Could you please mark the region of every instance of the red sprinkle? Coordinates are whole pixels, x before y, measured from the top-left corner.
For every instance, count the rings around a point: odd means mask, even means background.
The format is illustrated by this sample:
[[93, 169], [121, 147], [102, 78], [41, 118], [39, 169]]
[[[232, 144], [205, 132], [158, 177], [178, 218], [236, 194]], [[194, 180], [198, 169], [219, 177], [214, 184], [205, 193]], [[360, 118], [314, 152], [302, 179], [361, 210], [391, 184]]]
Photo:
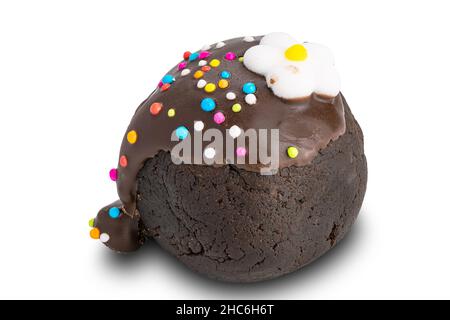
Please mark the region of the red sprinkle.
[[161, 91], [167, 91], [170, 87], [171, 85], [168, 83], [164, 84], [161, 86]]
[[153, 103], [150, 107], [150, 113], [155, 116], [160, 112], [163, 106], [163, 104], [158, 102]]
[[211, 69], [211, 67], [206, 65], [202, 67], [201, 70], [205, 72], [209, 72]]
[[183, 58], [184, 60], [188, 60], [191, 54], [191, 52], [187, 51], [185, 53], [184, 51]]
[[124, 155], [122, 155], [119, 160], [119, 163], [121, 167], [127, 167], [128, 163], [128, 160], [126, 156]]

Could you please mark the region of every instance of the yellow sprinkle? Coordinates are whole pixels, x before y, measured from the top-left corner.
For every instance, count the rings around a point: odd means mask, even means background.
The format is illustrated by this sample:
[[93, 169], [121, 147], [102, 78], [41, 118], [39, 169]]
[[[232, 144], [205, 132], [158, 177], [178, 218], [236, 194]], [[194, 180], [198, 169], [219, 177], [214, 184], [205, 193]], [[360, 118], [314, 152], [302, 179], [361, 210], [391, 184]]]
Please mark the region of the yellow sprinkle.
[[243, 56], [241, 57], [239, 57], [238, 60], [239, 62], [243, 62], [244, 58]]
[[193, 74], [195, 75], [193, 75], [195, 79], [199, 79], [203, 77], [204, 73], [202, 72], [204, 71], [198, 70]]
[[93, 218], [89, 220], [89, 227], [93, 228], [94, 226], [94, 222], [95, 222], [94, 218]]
[[295, 147], [292, 146], [287, 148], [287, 153], [290, 158], [296, 158], [298, 155], [298, 149]]
[[168, 117], [174, 117], [175, 115], [175, 110], [174, 108], [170, 108], [167, 113]]
[[205, 91], [209, 93], [211, 93], [215, 91], [216, 89], [216, 85], [213, 83], [208, 83], [204, 88]]
[[213, 67], [218, 67], [220, 65], [220, 61], [218, 59], [214, 59], [210, 61], [210, 65]]
[[219, 80], [218, 84], [219, 88], [224, 89], [228, 87], [229, 86], [229, 82], [227, 80], [223, 79]]
[[299, 44], [295, 44], [289, 48], [285, 51], [285, 56], [288, 60], [293, 61], [305, 61], [308, 55], [306, 48], [303, 45]]
[[232, 107], [232, 111], [236, 113], [241, 111], [242, 108], [240, 104], [238, 103], [234, 104]]
[[136, 131], [134, 130], [130, 130], [132, 131], [129, 131], [127, 135], [127, 139], [130, 144], [135, 144], [138, 138], [138, 135]]
[[99, 239], [100, 237], [100, 230], [98, 228], [94, 228], [92, 229], [91, 229], [90, 233], [90, 237], [93, 239]]

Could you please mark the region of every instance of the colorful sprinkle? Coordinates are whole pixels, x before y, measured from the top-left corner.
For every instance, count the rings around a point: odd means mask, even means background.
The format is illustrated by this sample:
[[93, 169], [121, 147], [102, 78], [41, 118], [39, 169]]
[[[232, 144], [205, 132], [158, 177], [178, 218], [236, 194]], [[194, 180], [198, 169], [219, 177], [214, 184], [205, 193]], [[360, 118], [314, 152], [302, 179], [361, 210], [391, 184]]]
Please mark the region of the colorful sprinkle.
[[243, 85], [242, 90], [245, 94], [252, 94], [256, 92], [256, 88], [255, 84], [251, 82], [248, 82]]
[[201, 67], [206, 65], [207, 63], [207, 61], [205, 60], [201, 60], [197, 63], [199, 64], [197, 65]]
[[91, 229], [90, 233], [90, 237], [93, 239], [99, 239], [100, 235], [100, 230], [98, 228], [94, 228], [92, 229]]
[[202, 51], [201, 53], [200, 51], [199, 57], [200, 59], [204, 59], [210, 56], [211, 53], [207, 51]]
[[204, 88], [205, 92], [210, 93], [214, 92], [216, 89], [216, 85], [213, 83], [208, 83]]
[[178, 66], [178, 70], [182, 70], [186, 68], [187, 64], [186, 62], [181, 62]]
[[225, 55], [225, 59], [231, 61], [235, 59], [236, 59], [236, 54], [233, 52], [227, 52]]
[[110, 239], [110, 238], [109, 234], [105, 233], [102, 233], [99, 238], [102, 243], [105, 243], [109, 241]]
[[209, 159], [213, 159], [215, 157], [216, 151], [211, 147], [209, 147], [204, 150], [204, 154], [205, 158]]
[[240, 112], [242, 108], [242, 106], [238, 103], [234, 104], [232, 107], [232, 111], [236, 113]]
[[184, 60], [188, 60], [191, 54], [191, 52], [190, 51], [186, 51], [185, 53], [184, 51], [183, 58]]
[[161, 81], [164, 84], [168, 83], [170, 84], [174, 82], [175, 80], [175, 79], [172, 75], [168, 74], [164, 76]]
[[131, 144], [135, 144], [138, 138], [138, 135], [136, 131], [134, 130], [132, 130], [128, 132], [127, 137], [127, 141]]
[[246, 42], [251, 42], [255, 41], [255, 38], [251, 36], [248, 36], [244, 37], [243, 41]]
[[193, 77], [196, 79], [199, 79], [203, 77], [204, 74], [203, 71], [198, 70], [194, 73]]
[[210, 49], [212, 47], [210, 45], [206, 44], [201, 48], [202, 51], [206, 51]]
[[243, 157], [245, 156], [247, 152], [245, 148], [243, 147], [239, 147], [236, 149], [236, 153], [238, 157]]
[[126, 156], [125, 155], [121, 155], [123, 156], [120, 156], [119, 162], [120, 166], [125, 168], [125, 166], [126, 168], [128, 164], [128, 160]]
[[305, 61], [308, 55], [306, 48], [303, 45], [299, 44], [294, 44], [286, 50], [284, 54], [285, 54], [286, 59], [290, 60], [291, 61]]
[[299, 153], [297, 148], [292, 146], [291, 146], [287, 148], [287, 153], [290, 158], [296, 158], [298, 156], [298, 152]]
[[184, 126], [180, 126], [176, 129], [175, 133], [180, 140], [183, 140], [188, 137], [189, 133], [188, 129]]
[[226, 99], [231, 100], [235, 100], [236, 98], [236, 94], [233, 92], [228, 92], [226, 95]]
[[238, 58], [239, 63], [240, 62], [243, 62], [244, 61], [244, 57], [242, 56]]
[[95, 219], [93, 218], [89, 220], [89, 227], [93, 228], [95, 223]]
[[213, 118], [215, 123], [218, 124], [222, 124], [225, 120], [225, 115], [221, 112], [220, 111], [215, 113]]
[[168, 117], [173, 117], [175, 116], [175, 112], [176, 113], [174, 108], [170, 108], [167, 113]]
[[114, 168], [109, 171], [109, 176], [112, 181], [117, 181], [118, 177], [118, 170]]
[[155, 102], [151, 104], [150, 109], [150, 113], [155, 116], [158, 114], [159, 114], [163, 107], [163, 104], [159, 102]]
[[121, 213], [119, 208], [115, 207], [111, 207], [108, 212], [110, 217], [113, 219], [117, 219], [120, 215], [120, 213]]
[[197, 87], [201, 89], [205, 87], [207, 83], [204, 79], [200, 79], [197, 83]]
[[203, 111], [209, 112], [215, 109], [216, 105], [215, 101], [213, 99], [209, 98], [204, 98], [201, 103], [201, 107]]
[[199, 58], [199, 54], [197, 51], [196, 53], [192, 53], [189, 57], [189, 61], [192, 61], [190, 62], [194, 61]]
[[218, 84], [219, 88], [224, 89], [225, 89], [229, 86], [229, 82], [227, 80], [223, 79], [219, 80]]
[[224, 47], [226, 44], [223, 42], [218, 42], [215, 47], [216, 48], [218, 49]]
[[211, 67], [209, 66], [204, 66], [200, 69], [205, 72], [209, 72], [211, 69]]
[[191, 72], [190, 69], [183, 69], [181, 73], [181, 77], [182, 75], [183, 77], [187, 75]]
[[224, 79], [229, 79], [231, 77], [231, 73], [225, 70], [220, 73], [220, 77]]
[[159, 81], [158, 86], [160, 89], [163, 85], [163, 82], [161, 81]]
[[194, 124], [194, 130], [197, 131], [202, 131], [204, 127], [204, 123], [201, 121], [195, 121]]
[[256, 96], [253, 94], [247, 94], [245, 97], [245, 101], [247, 104], [252, 105], [256, 104], [257, 100]]
[[161, 91], [166, 91], [170, 88], [171, 84], [167, 83], [165, 84], [163, 84], [162, 88], [161, 86]]
[[242, 131], [237, 125], [233, 125], [229, 130], [229, 133], [231, 137], [235, 139], [236, 138], [240, 135]]
[[216, 59], [214, 59], [210, 61], [210, 66], [214, 67], [215, 68], [219, 66], [220, 64], [220, 60]]

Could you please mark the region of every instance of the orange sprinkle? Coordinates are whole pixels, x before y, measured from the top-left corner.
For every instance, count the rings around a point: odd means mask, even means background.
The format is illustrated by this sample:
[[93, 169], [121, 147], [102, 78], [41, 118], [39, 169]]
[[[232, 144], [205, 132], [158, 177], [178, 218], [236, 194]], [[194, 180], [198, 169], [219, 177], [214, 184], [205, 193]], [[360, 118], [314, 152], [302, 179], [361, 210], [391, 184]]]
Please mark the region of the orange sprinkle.
[[161, 86], [161, 91], [167, 91], [170, 87], [171, 85], [168, 83], [164, 84]]
[[209, 72], [211, 69], [211, 67], [209, 66], [204, 66], [200, 69], [205, 72]]
[[194, 78], [197, 79], [199, 79], [203, 77], [204, 73], [202, 71], [198, 70], [194, 73]]
[[153, 103], [150, 107], [150, 113], [155, 116], [160, 112], [163, 106], [163, 104], [159, 102], [157, 102]]
[[119, 163], [121, 167], [127, 167], [128, 163], [128, 160], [126, 156], [124, 155], [122, 155], [119, 160]]
[[99, 239], [100, 237], [100, 230], [98, 228], [94, 228], [92, 229], [91, 229], [90, 233], [90, 237], [93, 239]]

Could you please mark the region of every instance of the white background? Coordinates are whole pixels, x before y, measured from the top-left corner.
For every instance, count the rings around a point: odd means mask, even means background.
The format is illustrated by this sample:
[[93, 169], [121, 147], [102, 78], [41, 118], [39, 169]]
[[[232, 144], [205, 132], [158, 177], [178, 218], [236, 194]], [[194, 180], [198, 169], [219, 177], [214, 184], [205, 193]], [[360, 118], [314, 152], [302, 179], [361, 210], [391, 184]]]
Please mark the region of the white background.
[[[450, 239], [449, 190], [450, 66], [449, 23], [447, 1], [283, 1], [216, 1], [6, 1], [0, 0], [0, 198], [0, 298], [256, 298], [314, 299], [320, 298], [450, 298]], [[343, 82], [342, 89], [365, 133], [369, 173], [368, 190], [360, 217], [350, 235], [333, 251], [301, 271], [273, 281], [250, 285], [223, 284], [194, 274], [154, 244], [149, 244], [134, 255], [119, 256], [89, 238], [87, 221], [103, 206], [117, 198], [115, 185], [109, 181], [108, 170], [116, 164], [122, 136], [137, 105], [147, 96], [164, 73], [178, 61], [185, 50], [196, 50], [203, 45], [238, 36], [266, 34], [274, 31], [286, 31], [299, 39], [326, 44], [333, 49]]]

